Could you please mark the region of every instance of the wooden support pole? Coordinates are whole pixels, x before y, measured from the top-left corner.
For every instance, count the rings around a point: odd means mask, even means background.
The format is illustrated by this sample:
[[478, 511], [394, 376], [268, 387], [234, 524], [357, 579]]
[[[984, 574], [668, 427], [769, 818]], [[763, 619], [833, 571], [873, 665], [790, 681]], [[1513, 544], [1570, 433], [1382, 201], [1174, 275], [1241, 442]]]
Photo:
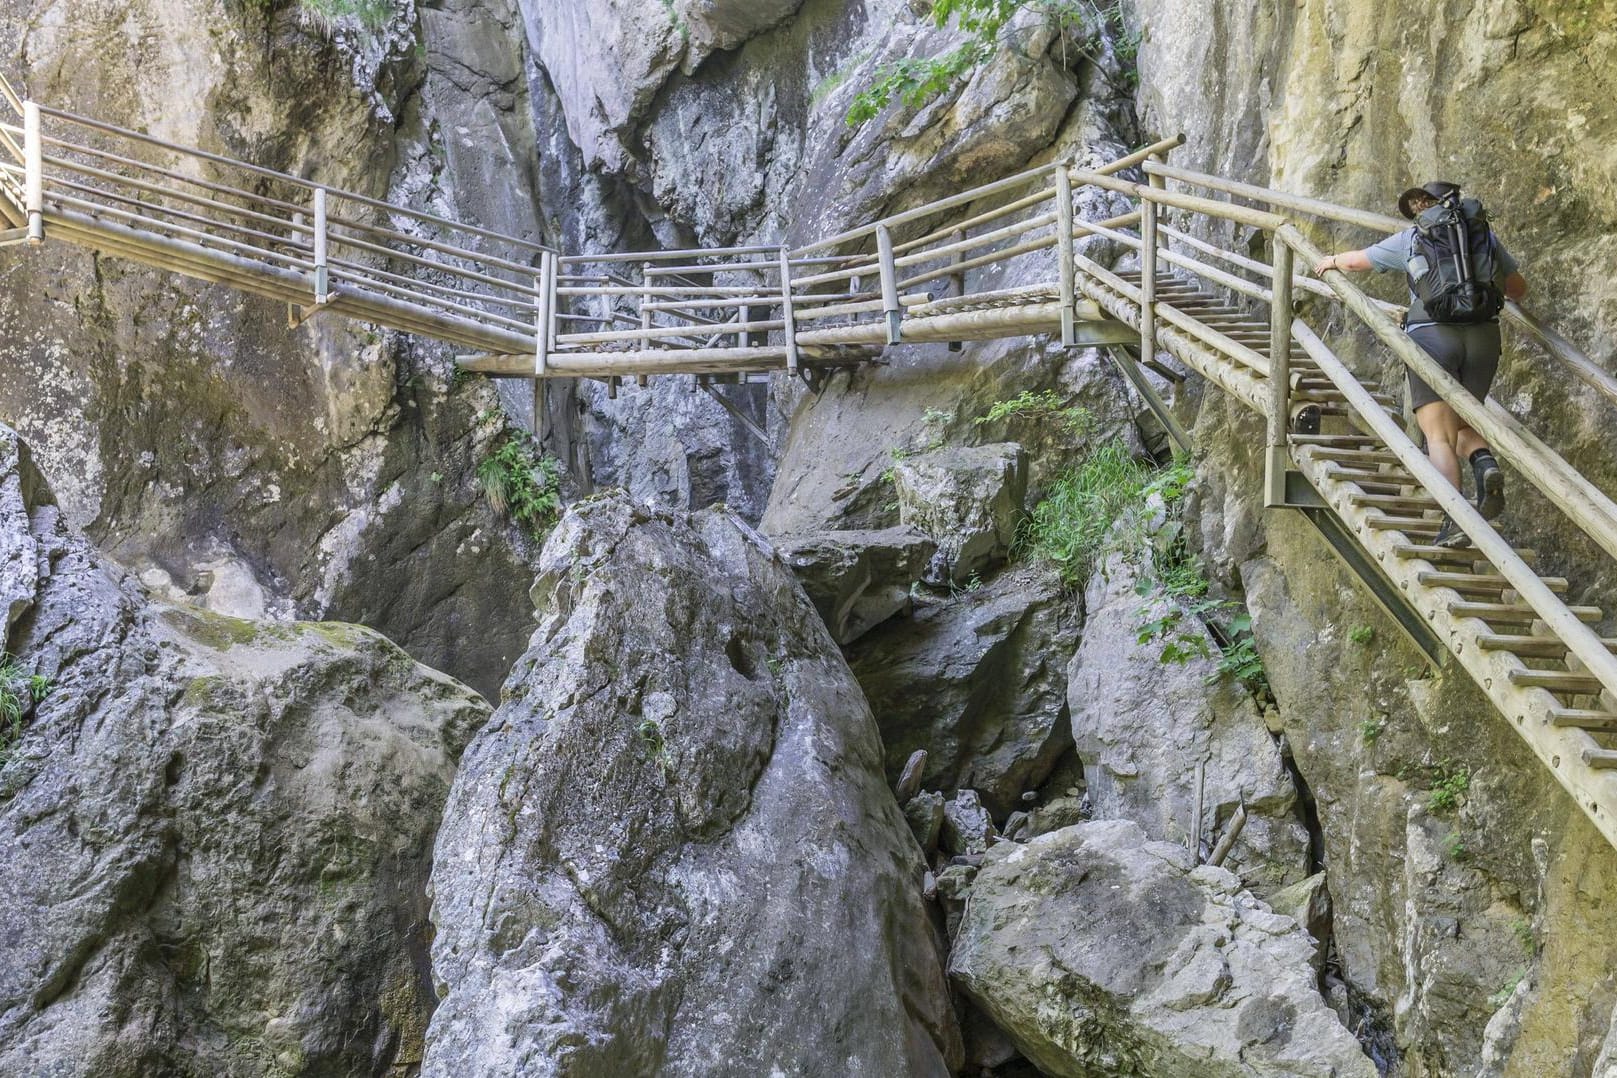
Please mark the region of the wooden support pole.
[[1273, 242], [1273, 284], [1270, 308], [1269, 395], [1266, 438], [1264, 501], [1265, 507], [1285, 506], [1285, 477], [1290, 461], [1287, 441], [1290, 407], [1290, 355], [1292, 344], [1292, 284], [1293, 250], [1277, 238]]
[[799, 369], [799, 357], [792, 285], [789, 248], [781, 245], [778, 256], [782, 301], [784, 343], [787, 351], [787, 371], [795, 375]]
[[[1158, 230], [1157, 225], [1159, 209], [1156, 203], [1148, 198], [1141, 199], [1140, 300], [1140, 355], [1143, 360], [1154, 360], [1157, 349], [1156, 316], [1156, 291]], [[1069, 254], [1068, 259], [1073, 260], [1074, 256]]]
[[1073, 217], [1073, 205], [1071, 181], [1066, 168], [1057, 171], [1055, 179], [1055, 218], [1059, 264], [1059, 291], [1061, 307], [1061, 338], [1063, 347], [1072, 348], [1075, 344], [1075, 305]]
[[541, 254], [538, 274], [535, 281], [536, 301], [535, 340], [535, 372], [537, 377], [544, 378], [547, 371], [553, 321], [550, 307], [553, 287], [554, 265], [550, 254]]
[[32, 100], [24, 103], [25, 175], [25, 207], [29, 242], [34, 245], [42, 243], [44, 238], [43, 215], [44, 206], [43, 187], [43, 145], [40, 106]]
[[317, 306], [329, 303], [329, 274], [327, 192], [324, 188], [318, 188], [314, 191], [313, 200], [314, 230], [313, 237], [314, 269], [314, 299]]
[[899, 301], [895, 261], [890, 231], [886, 225], [877, 225], [876, 232], [883, 308], [886, 316], [888, 344], [895, 345], [901, 343], [901, 324], [903, 316], [903, 308]]
[[[953, 289], [953, 296], [958, 297], [964, 296], [966, 284], [965, 274], [963, 270], [949, 274], [948, 280]], [[965, 238], [964, 228], [957, 228], [949, 234], [950, 246], [959, 245]], [[958, 268], [964, 261], [964, 254], [957, 248], [949, 257], [949, 266]], [[952, 352], [962, 352], [964, 341], [948, 341], [948, 349]]]

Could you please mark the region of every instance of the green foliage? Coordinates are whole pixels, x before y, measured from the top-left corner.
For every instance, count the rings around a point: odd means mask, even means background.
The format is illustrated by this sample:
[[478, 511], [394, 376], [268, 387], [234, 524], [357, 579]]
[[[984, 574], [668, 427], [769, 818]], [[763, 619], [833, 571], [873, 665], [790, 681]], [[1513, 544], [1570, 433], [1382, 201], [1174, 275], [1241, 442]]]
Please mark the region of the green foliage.
[[1446, 763], [1429, 767], [1431, 783], [1428, 795], [1428, 808], [1434, 812], [1445, 812], [1454, 810], [1461, 804], [1469, 790], [1471, 778], [1469, 770]]
[[[856, 95], [845, 119], [850, 126], [858, 126], [876, 117], [896, 99], [909, 108], [918, 108], [947, 90], [968, 73], [987, 61], [1001, 45], [1001, 37], [1014, 16], [1023, 9], [1032, 10], [1059, 31], [1063, 51], [1070, 33], [1083, 38], [1079, 54], [1093, 56], [1097, 38], [1107, 29], [1122, 34], [1122, 12], [1115, 0], [935, 0], [929, 16], [939, 29], [953, 25], [965, 40], [940, 56], [921, 58], [904, 57], [878, 69], [876, 83]], [[1137, 35], [1130, 47], [1130, 58], [1138, 45]]]
[[1525, 917], [1519, 917], [1512, 920], [1511, 927], [1513, 934], [1524, 951], [1530, 956], [1536, 952], [1537, 942], [1530, 922]]
[[1121, 517], [1142, 508], [1152, 476], [1152, 469], [1135, 458], [1121, 441], [1113, 441], [1092, 452], [1079, 466], [1054, 481], [1047, 496], [1026, 519], [1018, 539], [1018, 547], [1033, 556], [1053, 563], [1067, 585], [1081, 588], [1106, 553], [1114, 525]]
[[1359, 730], [1364, 744], [1373, 745], [1385, 730], [1388, 723], [1383, 715], [1375, 718], [1367, 718], [1359, 723]]
[[377, 33], [386, 28], [399, 7], [397, 0], [299, 0], [303, 10], [329, 34], [340, 19], [354, 19], [362, 29], [372, 33]]
[[1462, 837], [1458, 832], [1453, 832], [1448, 837], [1445, 844], [1445, 848], [1449, 858], [1457, 863], [1465, 863], [1470, 859], [1471, 854]]
[[1047, 390], [1037, 394], [1025, 390], [1016, 397], [996, 402], [984, 413], [972, 421], [978, 426], [1013, 417], [1056, 422], [1068, 433], [1076, 437], [1084, 437], [1093, 432], [1095, 422], [1093, 414], [1079, 405], [1068, 406], [1056, 392]]
[[638, 729], [642, 742], [648, 754], [661, 768], [665, 777], [671, 777], [674, 767], [672, 757], [667, 747], [664, 735], [658, 722], [651, 718], [646, 718], [639, 724]]
[[1517, 989], [1526, 976], [1526, 969], [1517, 972], [1514, 977], [1488, 998], [1488, 1004], [1496, 1010], [1506, 1005], [1513, 997]]
[[13, 747], [20, 739], [25, 721], [48, 695], [51, 688], [50, 679], [42, 675], [29, 673], [20, 666], [15, 658], [8, 654], [0, 654], [0, 762], [4, 762]]
[[1375, 628], [1365, 625], [1361, 625], [1349, 630], [1348, 639], [1356, 645], [1365, 646], [1372, 642], [1375, 636]]
[[542, 540], [558, 519], [562, 507], [560, 487], [560, 465], [554, 458], [540, 457], [533, 448], [529, 439], [513, 432], [477, 468], [477, 478], [487, 500], [496, 513], [513, 519], [537, 540]]

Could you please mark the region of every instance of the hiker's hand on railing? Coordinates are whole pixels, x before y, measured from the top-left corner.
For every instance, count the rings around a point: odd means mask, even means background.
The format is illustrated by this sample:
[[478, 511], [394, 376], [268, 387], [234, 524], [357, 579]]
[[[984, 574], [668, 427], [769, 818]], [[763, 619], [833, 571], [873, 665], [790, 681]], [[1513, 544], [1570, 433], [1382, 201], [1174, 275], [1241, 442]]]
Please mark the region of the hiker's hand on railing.
[[1337, 255], [1332, 255], [1321, 259], [1316, 262], [1313, 267], [1313, 271], [1316, 276], [1322, 276], [1327, 270], [1338, 269], [1342, 268], [1337, 263]]

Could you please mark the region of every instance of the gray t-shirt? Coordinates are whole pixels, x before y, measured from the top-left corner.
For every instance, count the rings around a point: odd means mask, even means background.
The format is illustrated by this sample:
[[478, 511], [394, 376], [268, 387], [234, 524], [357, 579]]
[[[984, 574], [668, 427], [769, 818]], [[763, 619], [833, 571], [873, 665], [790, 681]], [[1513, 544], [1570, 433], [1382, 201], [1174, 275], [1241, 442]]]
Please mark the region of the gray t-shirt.
[[[1376, 271], [1408, 273], [1407, 264], [1411, 256], [1415, 228], [1410, 227], [1367, 248], [1365, 253]], [[1503, 291], [1505, 278], [1519, 270], [1518, 262], [1495, 235], [1495, 256], [1496, 276], [1494, 284]], [[1411, 290], [1410, 301], [1411, 310], [1406, 330], [1434, 323], [1426, 316]]]

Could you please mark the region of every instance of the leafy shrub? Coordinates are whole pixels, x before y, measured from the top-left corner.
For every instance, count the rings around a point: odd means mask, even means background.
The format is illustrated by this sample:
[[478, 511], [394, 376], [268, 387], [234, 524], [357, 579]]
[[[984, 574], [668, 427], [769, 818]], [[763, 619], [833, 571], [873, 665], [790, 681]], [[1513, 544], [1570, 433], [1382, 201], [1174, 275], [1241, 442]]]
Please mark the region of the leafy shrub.
[[1430, 767], [1431, 784], [1428, 795], [1428, 808], [1434, 812], [1444, 812], [1456, 809], [1464, 799], [1469, 790], [1471, 778], [1469, 771], [1462, 767], [1457, 768], [1450, 764], [1446, 763]]
[[989, 410], [972, 421], [978, 426], [1012, 417], [1019, 417], [1056, 422], [1073, 436], [1084, 437], [1093, 431], [1095, 423], [1093, 414], [1087, 409], [1077, 405], [1068, 406], [1056, 392], [1047, 390], [1037, 394], [1025, 390], [1016, 397], [995, 402]]
[[537, 540], [542, 540], [558, 519], [562, 508], [559, 463], [553, 458], [538, 456], [526, 436], [511, 434], [477, 467], [477, 479], [492, 509], [498, 514], [509, 517], [523, 527]]
[[8, 654], [0, 654], [0, 763], [4, 762], [13, 746], [20, 740], [25, 720], [48, 695], [51, 686], [48, 677], [29, 673], [20, 666], [15, 658]]
[[1093, 451], [1079, 466], [1054, 481], [1046, 498], [1036, 506], [1023, 525], [1018, 541], [1020, 550], [1054, 564], [1066, 585], [1082, 587], [1108, 550], [1114, 524], [1125, 515], [1142, 507], [1153, 472], [1116, 440]]

